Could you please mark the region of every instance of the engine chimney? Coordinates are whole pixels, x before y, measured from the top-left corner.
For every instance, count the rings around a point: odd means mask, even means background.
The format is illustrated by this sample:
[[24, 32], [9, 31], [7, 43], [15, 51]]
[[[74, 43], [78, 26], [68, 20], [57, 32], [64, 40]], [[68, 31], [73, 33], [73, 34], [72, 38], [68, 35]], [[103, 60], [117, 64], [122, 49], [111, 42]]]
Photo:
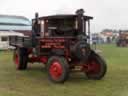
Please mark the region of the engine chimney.
[[76, 12], [78, 24], [78, 31], [79, 33], [77, 34], [81, 34], [85, 31], [83, 30], [84, 28], [83, 29], [84, 20], [84, 16], [83, 18], [84, 14], [84, 10], [82, 9], [78, 9]]

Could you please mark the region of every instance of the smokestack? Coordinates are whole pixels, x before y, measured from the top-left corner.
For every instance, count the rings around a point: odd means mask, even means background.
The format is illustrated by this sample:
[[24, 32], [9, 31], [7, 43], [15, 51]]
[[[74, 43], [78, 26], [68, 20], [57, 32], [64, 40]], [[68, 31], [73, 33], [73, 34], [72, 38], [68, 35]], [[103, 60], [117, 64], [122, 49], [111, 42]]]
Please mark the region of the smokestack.
[[83, 28], [84, 30], [83, 26], [84, 22], [84, 10], [82, 9], [78, 9], [76, 12], [76, 13], [78, 20], [78, 29], [79, 33], [77, 34], [82, 34], [84, 32]]
[[40, 26], [38, 20], [38, 13], [35, 13], [35, 18], [32, 23], [32, 43], [33, 41], [32, 46], [35, 47], [36, 45], [36, 37], [39, 36], [40, 36]]
[[84, 10], [82, 9], [78, 9], [76, 12], [77, 15], [83, 15], [84, 14]]

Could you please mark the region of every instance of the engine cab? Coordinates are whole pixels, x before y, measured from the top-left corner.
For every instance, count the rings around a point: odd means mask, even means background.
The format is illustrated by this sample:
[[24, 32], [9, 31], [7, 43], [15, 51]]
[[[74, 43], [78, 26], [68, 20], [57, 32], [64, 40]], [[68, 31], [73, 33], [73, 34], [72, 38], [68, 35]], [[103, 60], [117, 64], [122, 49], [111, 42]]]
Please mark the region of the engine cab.
[[84, 16], [84, 10], [82, 9], [78, 9], [80, 10], [77, 10], [75, 14], [57, 15], [48, 16], [42, 17], [38, 17], [38, 13], [36, 13], [36, 18], [32, 20], [33, 26], [33, 34], [37, 36], [44, 37], [72, 37], [76, 36], [80, 34], [90, 35], [90, 19], [93, 19], [93, 17], [89, 16]]

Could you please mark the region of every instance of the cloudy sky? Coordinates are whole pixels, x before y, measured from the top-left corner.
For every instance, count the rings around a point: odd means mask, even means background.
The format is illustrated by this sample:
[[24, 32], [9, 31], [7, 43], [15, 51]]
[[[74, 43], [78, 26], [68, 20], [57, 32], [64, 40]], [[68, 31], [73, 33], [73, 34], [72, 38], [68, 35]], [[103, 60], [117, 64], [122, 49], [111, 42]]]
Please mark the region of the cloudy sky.
[[26, 16], [27, 17], [30, 19], [34, 17], [34, 13], [38, 11], [40, 16], [56, 14], [69, 13], [74, 13], [76, 9], [81, 8], [82, 8], [85, 10], [85, 14], [93, 16], [94, 18], [91, 23], [91, 31], [94, 32], [99, 32], [103, 29], [105, 28], [120, 29], [124, 29], [122, 30], [128, 29], [128, 0], [0, 0], [0, 14], [18, 15]]

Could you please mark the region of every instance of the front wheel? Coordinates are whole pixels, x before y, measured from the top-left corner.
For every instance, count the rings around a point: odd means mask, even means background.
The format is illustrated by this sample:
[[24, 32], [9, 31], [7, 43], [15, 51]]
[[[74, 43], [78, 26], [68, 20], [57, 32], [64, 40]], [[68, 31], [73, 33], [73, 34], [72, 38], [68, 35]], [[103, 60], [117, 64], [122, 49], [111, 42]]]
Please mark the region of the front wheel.
[[98, 80], [103, 78], [106, 73], [107, 68], [106, 63], [102, 57], [97, 54], [93, 52], [92, 52], [89, 57], [86, 65], [86, 72], [85, 72], [87, 77], [90, 79], [93, 79]]
[[48, 61], [47, 65], [48, 77], [52, 82], [58, 83], [62, 83], [68, 79], [69, 71], [69, 67], [67, 62], [65, 58], [64, 57], [52, 56]]

